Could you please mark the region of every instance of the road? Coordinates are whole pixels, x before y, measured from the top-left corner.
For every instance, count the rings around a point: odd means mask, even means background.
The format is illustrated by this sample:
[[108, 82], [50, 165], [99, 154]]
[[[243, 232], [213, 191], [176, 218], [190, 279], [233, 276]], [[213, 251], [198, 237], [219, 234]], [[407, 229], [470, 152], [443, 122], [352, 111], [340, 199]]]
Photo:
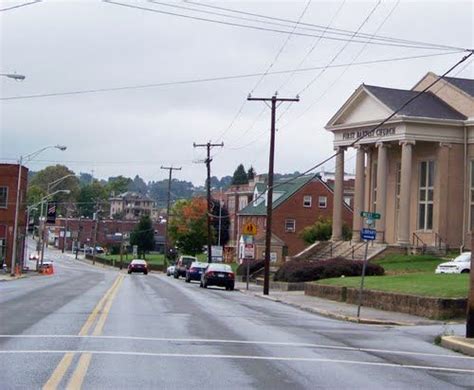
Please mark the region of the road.
[[219, 289], [206, 289], [158, 274], [130, 275], [100, 266], [92, 266], [56, 252], [47, 252], [47, 257], [54, 260], [56, 273], [51, 276], [38, 276], [0, 283], [0, 389], [58, 388], [83, 389], [187, 389], [191, 388], [228, 389], [347, 389], [406, 389], [411, 388], [449, 389], [474, 387], [474, 359], [444, 349], [433, 344], [433, 338], [444, 330], [438, 326], [387, 327], [340, 322], [236, 291], [230, 292]]

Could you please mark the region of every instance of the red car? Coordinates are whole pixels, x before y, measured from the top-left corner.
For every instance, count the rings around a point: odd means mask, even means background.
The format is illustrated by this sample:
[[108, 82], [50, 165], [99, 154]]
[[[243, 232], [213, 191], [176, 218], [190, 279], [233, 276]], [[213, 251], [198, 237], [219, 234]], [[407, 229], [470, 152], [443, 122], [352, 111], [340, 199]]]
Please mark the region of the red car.
[[145, 260], [137, 259], [135, 259], [129, 264], [128, 269], [128, 274], [130, 274], [133, 272], [141, 272], [147, 275], [148, 271], [148, 266]]

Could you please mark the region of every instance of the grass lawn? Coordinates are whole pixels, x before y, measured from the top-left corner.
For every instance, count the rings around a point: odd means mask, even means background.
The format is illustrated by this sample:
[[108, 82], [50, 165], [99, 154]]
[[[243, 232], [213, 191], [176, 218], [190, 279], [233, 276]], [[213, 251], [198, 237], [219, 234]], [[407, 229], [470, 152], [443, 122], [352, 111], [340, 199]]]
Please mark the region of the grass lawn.
[[[365, 288], [374, 290], [396, 292], [417, 295], [448, 298], [464, 298], [468, 296], [469, 282], [469, 274], [434, 274], [437, 264], [447, 261], [436, 257], [425, 255], [410, 255], [406, 256], [393, 254], [375, 262], [385, 268], [386, 276], [370, 276], [365, 278]], [[360, 286], [360, 277], [345, 277], [320, 280], [317, 283], [328, 285], [352, 287], [357, 288]]]

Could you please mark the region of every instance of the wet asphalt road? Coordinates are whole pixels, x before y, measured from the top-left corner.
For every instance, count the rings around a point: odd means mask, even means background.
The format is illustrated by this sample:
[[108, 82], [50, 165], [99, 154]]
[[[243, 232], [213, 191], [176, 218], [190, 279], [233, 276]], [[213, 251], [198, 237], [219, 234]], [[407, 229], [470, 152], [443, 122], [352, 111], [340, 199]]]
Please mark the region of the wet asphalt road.
[[[260, 388], [265, 389], [313, 389], [317, 388], [342, 389], [410, 389], [414, 388], [447, 389], [474, 387], [474, 359], [441, 348], [433, 344], [434, 336], [446, 330], [439, 326], [407, 327], [400, 328], [362, 325], [332, 320], [236, 291], [228, 292], [222, 289], [201, 289], [198, 284], [190, 284], [158, 274], [129, 275], [100, 266], [94, 267], [53, 251], [47, 256], [54, 259], [56, 273], [52, 276], [40, 276], [0, 283], [0, 389], [62, 388], [115, 389], [183, 388], [234, 389]], [[452, 326], [448, 329], [461, 334], [463, 326]]]

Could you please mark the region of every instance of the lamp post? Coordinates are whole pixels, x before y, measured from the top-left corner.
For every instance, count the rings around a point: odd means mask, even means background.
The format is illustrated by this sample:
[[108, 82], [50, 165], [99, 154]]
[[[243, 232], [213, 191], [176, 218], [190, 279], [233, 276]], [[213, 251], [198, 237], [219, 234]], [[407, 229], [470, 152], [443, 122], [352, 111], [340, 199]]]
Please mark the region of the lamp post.
[[55, 146], [48, 146], [38, 150], [25, 156], [20, 156], [19, 162], [18, 175], [15, 209], [14, 227], [13, 234], [13, 246], [11, 264], [11, 276], [15, 276], [15, 264], [17, 253], [17, 243], [18, 229], [19, 209], [20, 195], [21, 181], [21, 177], [22, 167], [23, 161], [29, 161], [44, 151], [51, 148], [56, 148], [62, 151], [66, 150], [67, 146], [57, 145]]
[[13, 79], [17, 81], [22, 81], [27, 77], [25, 76], [20, 74], [12, 73], [14, 74], [6, 73], [0, 73], [0, 76], [3, 76], [8, 78]]

